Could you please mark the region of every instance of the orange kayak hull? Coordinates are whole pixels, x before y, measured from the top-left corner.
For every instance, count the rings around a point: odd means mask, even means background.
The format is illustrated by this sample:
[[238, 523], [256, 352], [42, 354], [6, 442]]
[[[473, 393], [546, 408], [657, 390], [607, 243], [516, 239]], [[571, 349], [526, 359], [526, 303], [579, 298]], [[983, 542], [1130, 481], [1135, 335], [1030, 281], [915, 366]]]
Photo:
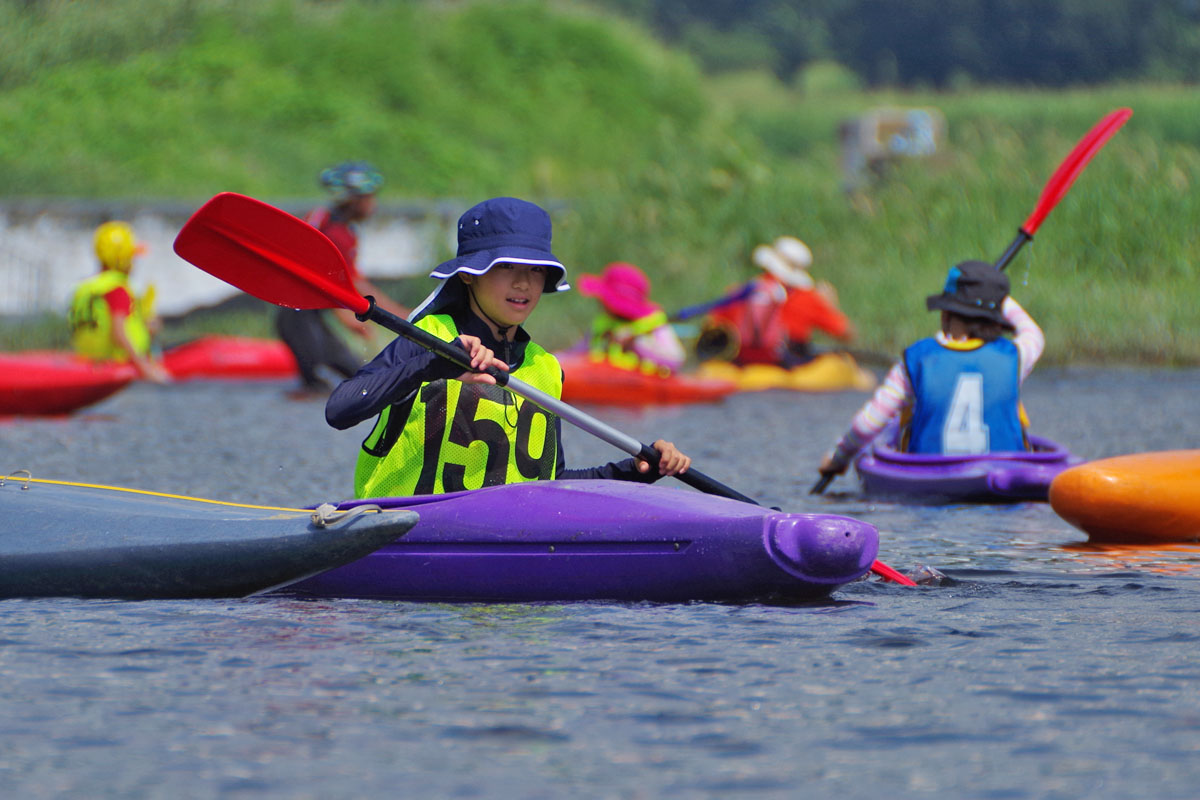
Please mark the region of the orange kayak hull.
[[605, 361], [592, 360], [586, 354], [558, 353], [557, 357], [564, 373], [562, 400], [569, 403], [624, 406], [662, 405], [716, 402], [737, 391], [737, 385], [729, 381], [697, 377], [676, 373], [666, 377], [615, 366]]
[[1200, 541], [1200, 450], [1177, 450], [1125, 455], [1088, 462], [1068, 469], [1058, 475], [1050, 485], [1049, 502], [1054, 511], [1066, 521], [1086, 533], [1092, 542], [1139, 543]]

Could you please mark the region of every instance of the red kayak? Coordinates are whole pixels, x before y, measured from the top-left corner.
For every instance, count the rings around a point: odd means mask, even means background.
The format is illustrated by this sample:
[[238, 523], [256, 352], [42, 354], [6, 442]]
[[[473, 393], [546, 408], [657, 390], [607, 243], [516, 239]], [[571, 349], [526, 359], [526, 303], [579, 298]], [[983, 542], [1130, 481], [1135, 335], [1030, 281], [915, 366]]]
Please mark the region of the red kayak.
[[290, 378], [298, 375], [296, 362], [291, 352], [283, 342], [275, 339], [217, 335], [208, 335], [168, 349], [163, 354], [163, 364], [174, 380], [181, 381], [196, 379], [271, 379]]
[[617, 367], [606, 361], [591, 359], [586, 353], [556, 353], [564, 373], [562, 401], [572, 403], [632, 406], [715, 402], [738, 390], [737, 385], [730, 381], [702, 378], [681, 374], [663, 376]]
[[[139, 376], [131, 364], [84, 359], [68, 351], [32, 350], [0, 353], [0, 415], [49, 416], [69, 414], [113, 395]], [[164, 366], [176, 382], [197, 379], [229, 379], [234, 380], [291, 378], [297, 374], [296, 362], [289, 349], [280, 340], [213, 335], [204, 336], [166, 351], [163, 357]]]
[[91, 361], [65, 351], [24, 351], [0, 353], [0, 415], [65, 415], [105, 399], [123, 388], [137, 377], [136, 369], [130, 364]]

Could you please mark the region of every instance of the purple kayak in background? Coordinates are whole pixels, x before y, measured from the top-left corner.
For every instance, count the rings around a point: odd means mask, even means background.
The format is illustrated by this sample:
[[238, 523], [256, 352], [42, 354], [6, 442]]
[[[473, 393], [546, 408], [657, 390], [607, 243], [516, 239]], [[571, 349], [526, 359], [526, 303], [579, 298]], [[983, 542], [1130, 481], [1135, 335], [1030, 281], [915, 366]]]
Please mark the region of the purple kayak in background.
[[1047, 501], [1050, 482], [1063, 470], [1083, 461], [1052, 440], [1034, 435], [1028, 437], [1033, 451], [1005, 451], [974, 455], [951, 455], [906, 453], [896, 449], [898, 427], [893, 423], [881, 433], [875, 444], [865, 449], [854, 464], [865, 494], [903, 498], [925, 503], [963, 502]]
[[286, 587], [286, 594], [424, 601], [513, 602], [601, 600], [673, 602], [820, 599], [869, 572], [878, 552], [878, 532], [873, 525], [838, 515], [788, 513], [683, 489], [607, 480], [525, 482], [440, 495], [349, 501], [342, 508], [367, 504], [416, 510], [421, 521], [404, 537], [359, 560]]

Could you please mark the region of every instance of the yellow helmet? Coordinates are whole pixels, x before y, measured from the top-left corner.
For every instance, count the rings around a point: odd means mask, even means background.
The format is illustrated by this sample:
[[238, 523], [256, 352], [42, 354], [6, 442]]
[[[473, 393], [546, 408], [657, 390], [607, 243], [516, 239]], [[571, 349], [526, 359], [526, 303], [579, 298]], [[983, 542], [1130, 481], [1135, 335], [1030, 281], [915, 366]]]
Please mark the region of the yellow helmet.
[[97, 227], [94, 238], [94, 246], [97, 257], [104, 267], [128, 273], [131, 269], [133, 257], [146, 251], [144, 245], [138, 243], [129, 224], [119, 221], [109, 221]]

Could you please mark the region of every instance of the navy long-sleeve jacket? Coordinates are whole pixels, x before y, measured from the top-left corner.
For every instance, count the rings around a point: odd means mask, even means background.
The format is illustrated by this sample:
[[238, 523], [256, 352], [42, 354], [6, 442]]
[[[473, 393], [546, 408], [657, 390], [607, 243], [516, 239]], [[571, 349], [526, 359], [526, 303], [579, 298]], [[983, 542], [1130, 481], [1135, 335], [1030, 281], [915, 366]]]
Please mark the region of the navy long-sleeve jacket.
[[[465, 371], [459, 366], [402, 337], [397, 337], [371, 361], [335, 388], [328, 399], [325, 411], [327, 424], [341, 431], [376, 416], [389, 405], [396, 405], [391, 418], [407, 419], [415, 394], [424, 382], [456, 378]], [[555, 475], [560, 479], [611, 479], [651, 483], [661, 477], [655, 468], [643, 474], [637, 470], [635, 459], [628, 458], [601, 466], [581, 469], [566, 469], [560, 417], [553, 415], [558, 447]], [[465, 308], [451, 313], [460, 333], [476, 336], [514, 370], [521, 364], [530, 336], [520, 327], [513, 342], [497, 340], [487, 323]], [[461, 343], [456, 339], [453, 343], [461, 348]]]

